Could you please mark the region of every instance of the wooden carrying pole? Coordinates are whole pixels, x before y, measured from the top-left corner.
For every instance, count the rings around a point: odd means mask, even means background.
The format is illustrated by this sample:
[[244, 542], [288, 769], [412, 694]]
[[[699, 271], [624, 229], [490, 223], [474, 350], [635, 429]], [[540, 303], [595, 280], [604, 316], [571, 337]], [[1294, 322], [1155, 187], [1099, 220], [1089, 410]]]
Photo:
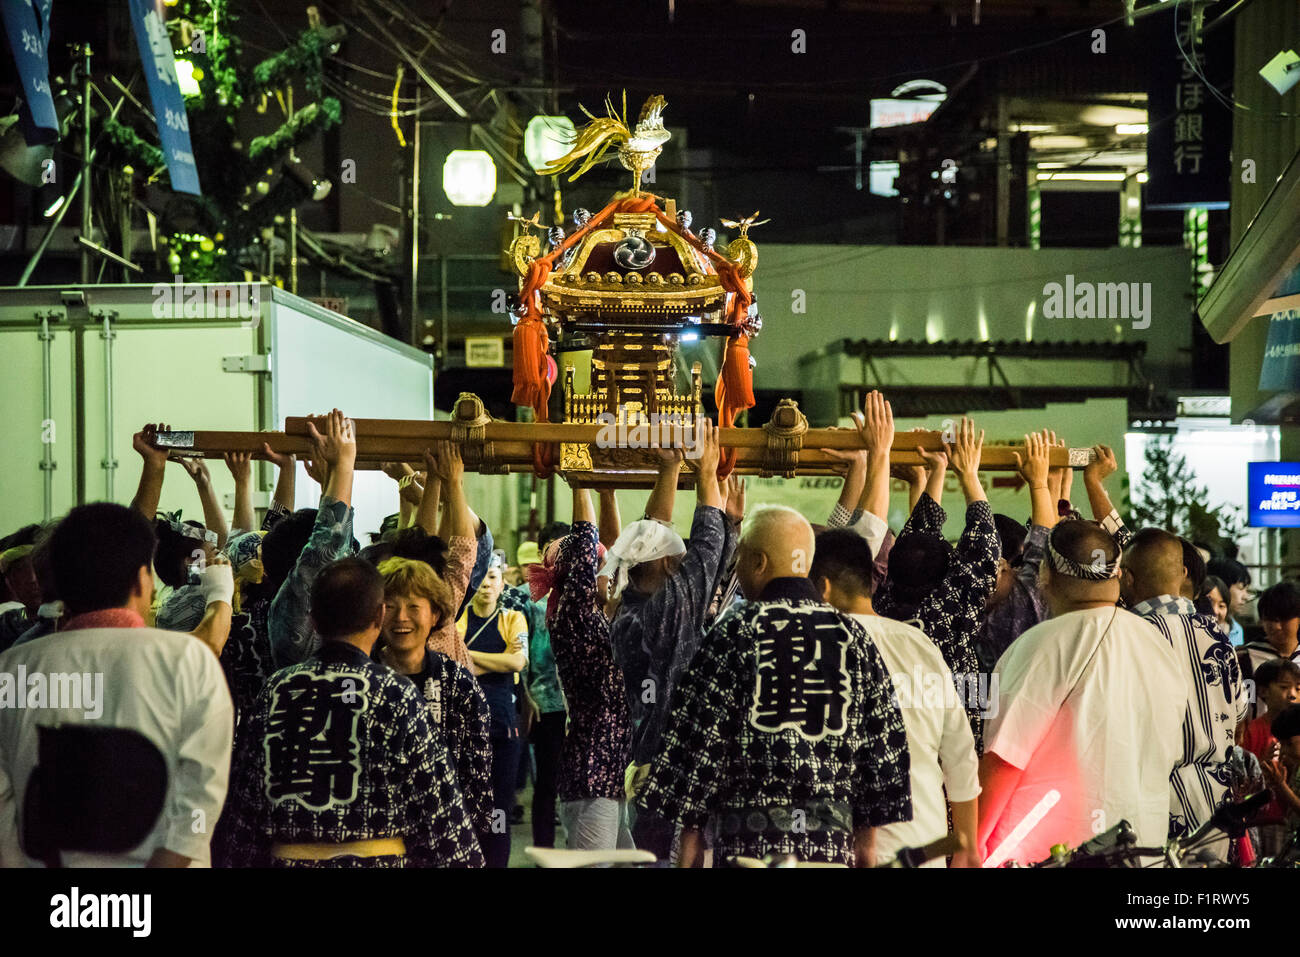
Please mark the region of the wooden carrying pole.
[[[535, 443], [576, 443], [602, 448], [640, 449], [670, 446], [694, 449], [694, 430], [677, 425], [630, 426], [572, 423], [516, 423], [491, 420], [476, 397], [463, 393], [453, 419], [445, 421], [355, 419], [359, 468], [376, 468], [380, 462], [405, 462], [420, 466], [424, 450], [437, 440], [450, 439], [461, 445], [467, 469], [487, 473], [532, 472]], [[793, 401], [779, 404], [772, 421], [762, 428], [719, 428], [719, 445], [737, 450], [735, 471], [740, 474], [785, 475], [841, 474], [845, 465], [821, 449], [848, 450], [864, 448], [855, 429], [810, 429]], [[258, 459], [264, 442], [278, 453], [310, 454], [307, 425], [313, 421], [320, 427], [320, 418], [288, 417], [284, 432], [176, 431], [158, 433], [158, 446], [213, 459], [227, 452], [251, 452]], [[934, 431], [896, 433], [889, 457], [893, 465], [925, 465], [916, 448], [932, 451], [944, 449], [943, 433]], [[986, 471], [1016, 471], [1016, 451], [1023, 457], [1023, 445], [989, 445], [986, 439], [979, 468]], [[1091, 459], [1091, 450], [1056, 448], [1050, 451], [1051, 466], [1083, 468]]]

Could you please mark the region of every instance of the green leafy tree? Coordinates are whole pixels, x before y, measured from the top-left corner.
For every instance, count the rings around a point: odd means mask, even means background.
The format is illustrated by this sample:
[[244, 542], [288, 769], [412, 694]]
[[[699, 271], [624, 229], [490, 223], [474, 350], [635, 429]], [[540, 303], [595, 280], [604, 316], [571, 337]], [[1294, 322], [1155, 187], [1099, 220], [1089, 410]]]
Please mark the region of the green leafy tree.
[[[239, 271], [238, 261], [268, 227], [305, 198], [306, 188], [290, 176], [278, 175], [280, 164], [295, 146], [340, 122], [340, 101], [323, 93], [324, 63], [345, 35], [343, 27], [308, 26], [289, 47], [251, 66], [240, 61], [242, 50], [229, 0], [182, 0], [171, 10], [167, 26], [175, 50], [193, 65], [199, 93], [186, 97], [189, 130], [203, 197], [173, 193], [158, 214], [163, 232], [173, 237], [172, 267], [183, 249], [186, 275], [196, 279], [233, 278]], [[140, 129], [129, 120], [104, 118], [104, 149], [113, 164], [130, 167], [149, 182], [168, 183], [166, 168], [153, 123], [139, 116]], [[294, 111], [270, 134], [247, 139], [240, 133], [237, 115], [244, 104], [280, 90], [298, 80], [308, 102], [294, 104]]]
[[1236, 540], [1245, 529], [1241, 509], [1231, 505], [1209, 506], [1205, 488], [1199, 484], [1184, 457], [1173, 450], [1171, 437], [1163, 436], [1148, 444], [1146, 452], [1147, 463], [1140, 480], [1131, 493], [1131, 508], [1127, 523], [1134, 529], [1151, 526], [1167, 529], [1194, 541], [1202, 542], [1221, 554], [1225, 545]]

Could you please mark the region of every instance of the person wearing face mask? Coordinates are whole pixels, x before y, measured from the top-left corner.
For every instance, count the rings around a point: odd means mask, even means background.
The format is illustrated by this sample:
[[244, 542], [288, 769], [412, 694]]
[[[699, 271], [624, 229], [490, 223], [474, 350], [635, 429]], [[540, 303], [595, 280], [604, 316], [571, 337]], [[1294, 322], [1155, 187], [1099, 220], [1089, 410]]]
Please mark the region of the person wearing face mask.
[[528, 660], [528, 624], [522, 613], [502, 607], [499, 600], [504, 586], [503, 567], [497, 563], [488, 569], [472, 598], [456, 622], [456, 628], [469, 654], [472, 670], [488, 703], [492, 752], [491, 773], [493, 800], [491, 828], [483, 841], [484, 853], [489, 868], [505, 868], [509, 863], [510, 843], [509, 817], [515, 803], [515, 788], [521, 743], [515, 699], [515, 685]]
[[428, 639], [441, 622], [454, 611], [452, 590], [425, 562], [393, 557], [378, 565], [384, 580], [386, 613], [381, 633], [371, 657], [412, 680], [426, 703], [434, 733], [442, 737], [463, 798], [482, 844], [491, 832], [492, 791], [491, 776], [492, 750], [488, 702], [471, 672], [444, 654], [428, 647]]

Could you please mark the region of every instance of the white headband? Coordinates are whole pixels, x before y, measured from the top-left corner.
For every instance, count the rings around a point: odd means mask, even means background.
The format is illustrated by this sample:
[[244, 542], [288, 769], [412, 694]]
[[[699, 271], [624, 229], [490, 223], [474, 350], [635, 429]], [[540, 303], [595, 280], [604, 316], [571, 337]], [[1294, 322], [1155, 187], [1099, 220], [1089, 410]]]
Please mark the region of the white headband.
[[627, 525], [609, 551], [599, 574], [610, 578], [614, 597], [619, 596], [627, 583], [628, 569], [633, 566], [665, 557], [680, 555], [685, 552], [685, 544], [682, 538], [667, 524], [651, 519], [642, 519]]

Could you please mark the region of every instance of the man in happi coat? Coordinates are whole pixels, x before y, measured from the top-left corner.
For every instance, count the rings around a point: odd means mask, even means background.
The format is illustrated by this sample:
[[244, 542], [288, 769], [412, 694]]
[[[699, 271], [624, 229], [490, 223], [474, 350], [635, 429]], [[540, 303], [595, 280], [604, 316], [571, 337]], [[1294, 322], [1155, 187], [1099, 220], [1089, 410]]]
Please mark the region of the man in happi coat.
[[305, 661], [275, 673], [258, 699], [243, 736], [231, 799], [237, 804], [227, 859], [235, 866], [340, 867], [483, 866], [483, 857], [444, 744], [430, 724], [427, 706], [412, 681], [369, 658], [384, 618], [384, 582], [378, 571], [360, 559], [350, 558], [333, 563], [318, 573], [310, 595], [312, 624], [323, 645]]
[[794, 509], [765, 505], [747, 517], [738, 545], [736, 571], [746, 600], [716, 621], [679, 685], [664, 731], [663, 744], [638, 800], [643, 808], [683, 827], [678, 865], [697, 866], [702, 856], [702, 830], [711, 815], [716, 818], [715, 860], [790, 852], [802, 860], [874, 866], [876, 827], [909, 820], [912, 812], [905, 730], [882, 657], [857, 622], [822, 602], [807, 575], [814, 547], [812, 527]]

